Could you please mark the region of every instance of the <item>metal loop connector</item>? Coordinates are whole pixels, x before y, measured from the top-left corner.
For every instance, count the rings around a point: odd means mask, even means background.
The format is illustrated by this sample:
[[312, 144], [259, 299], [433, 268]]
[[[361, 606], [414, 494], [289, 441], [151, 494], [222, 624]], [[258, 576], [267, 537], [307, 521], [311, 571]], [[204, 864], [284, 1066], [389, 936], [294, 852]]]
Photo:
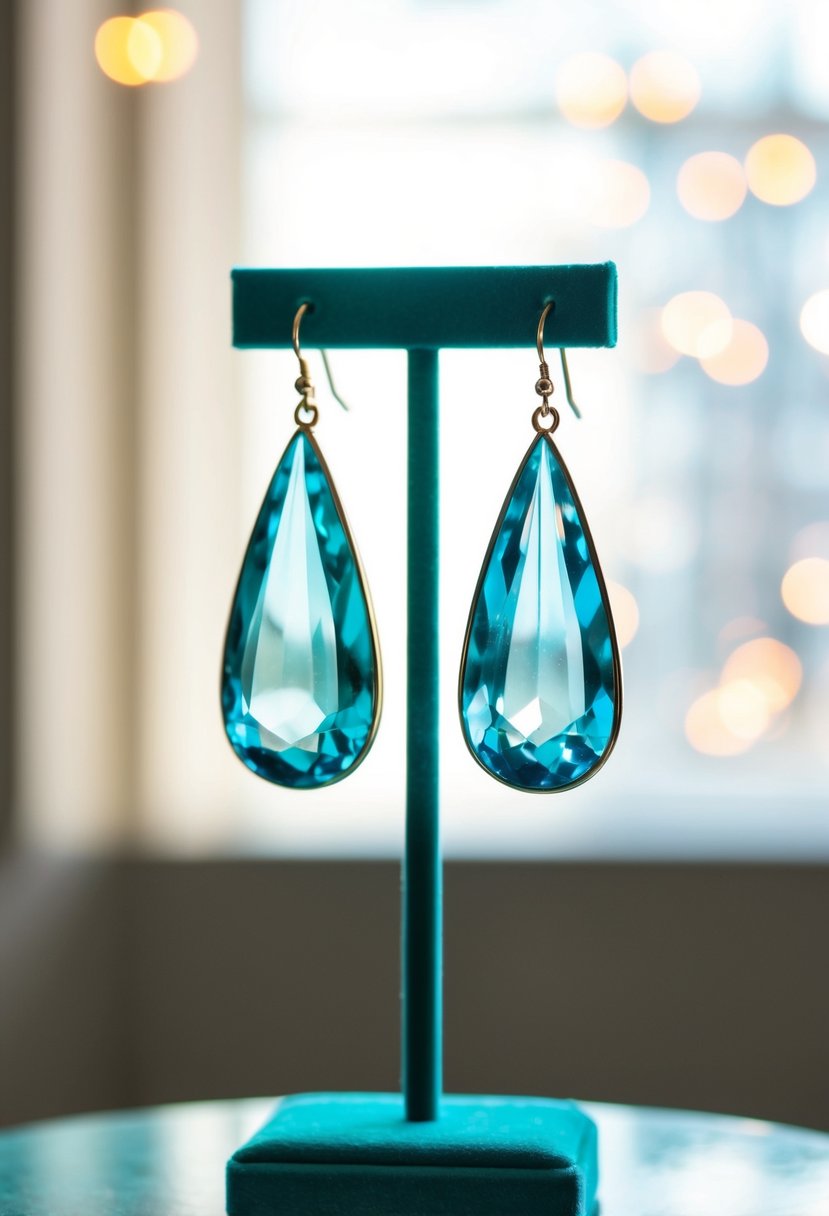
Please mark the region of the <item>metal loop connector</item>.
[[537, 407], [532, 416], [532, 423], [536, 431], [541, 434], [554, 432], [558, 427], [560, 420], [560, 416], [558, 410], [551, 406], [542, 405]]

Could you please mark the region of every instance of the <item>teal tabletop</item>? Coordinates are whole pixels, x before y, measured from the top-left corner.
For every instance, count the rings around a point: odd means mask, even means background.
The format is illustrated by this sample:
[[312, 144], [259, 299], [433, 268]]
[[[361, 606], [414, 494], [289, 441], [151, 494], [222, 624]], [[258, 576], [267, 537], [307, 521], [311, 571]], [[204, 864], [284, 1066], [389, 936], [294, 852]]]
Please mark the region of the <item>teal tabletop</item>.
[[[82, 1116], [6, 1130], [0, 1133], [0, 1216], [220, 1216], [224, 1211], [224, 1167], [227, 1157], [264, 1121], [275, 1101], [259, 1099], [171, 1106], [139, 1111]], [[599, 1125], [601, 1216], [829, 1216], [829, 1134], [733, 1117], [666, 1110], [584, 1104]]]

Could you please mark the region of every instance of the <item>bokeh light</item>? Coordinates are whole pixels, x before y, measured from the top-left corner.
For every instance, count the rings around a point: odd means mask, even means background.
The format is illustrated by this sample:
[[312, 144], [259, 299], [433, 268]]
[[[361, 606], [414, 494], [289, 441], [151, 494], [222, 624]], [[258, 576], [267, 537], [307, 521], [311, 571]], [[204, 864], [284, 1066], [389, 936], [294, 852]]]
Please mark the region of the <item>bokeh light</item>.
[[153, 80], [160, 69], [164, 55], [162, 40], [158, 32], [148, 23], [142, 19], [134, 19], [127, 37], [127, 54], [132, 65], [145, 81]]
[[626, 648], [636, 635], [639, 625], [639, 609], [636, 599], [630, 590], [620, 583], [609, 580], [607, 586], [618, 644], [621, 649]]
[[802, 666], [797, 655], [790, 647], [772, 637], [760, 637], [747, 642], [737, 647], [725, 662], [722, 672], [721, 683], [723, 687], [733, 684], [750, 683], [762, 699], [769, 714], [779, 713], [791, 703], [800, 688], [802, 680]]
[[103, 73], [117, 83], [132, 87], [146, 83], [148, 77], [142, 69], [142, 64], [154, 58], [157, 66], [161, 61], [162, 54], [158, 36], [150, 26], [143, 26], [136, 31], [136, 22], [134, 18], [121, 16], [108, 19], [97, 30], [94, 46], [96, 59]]
[[609, 56], [596, 52], [585, 52], [572, 56], [560, 67], [556, 81], [556, 98], [562, 114], [574, 125], [587, 128], [599, 128], [609, 126], [623, 112], [627, 98], [627, 78], [621, 66]]
[[101, 70], [115, 82], [132, 87], [150, 82], [168, 82], [181, 77], [193, 66], [198, 50], [198, 39], [192, 24], [181, 14], [173, 10], [152, 10], [136, 18], [121, 16], [109, 19], [100, 26], [95, 36], [95, 55]]
[[818, 557], [807, 557], [793, 563], [786, 572], [781, 583], [781, 596], [786, 607], [793, 616], [807, 624], [822, 625], [829, 624], [829, 560]]
[[734, 156], [718, 151], [709, 151], [697, 154], [687, 159], [680, 169], [677, 180], [677, 191], [681, 204], [690, 215], [698, 219], [711, 222], [722, 221], [734, 215], [742, 205], [747, 192], [745, 172], [742, 165]]
[[751, 680], [739, 679], [723, 684], [718, 691], [718, 711], [722, 722], [728, 731], [738, 738], [754, 742], [770, 725], [771, 716], [767, 703], [762, 693]]
[[650, 198], [650, 185], [644, 172], [632, 164], [617, 160], [606, 160], [597, 167], [594, 193], [588, 211], [590, 222], [598, 227], [613, 229], [629, 227], [640, 219], [648, 209]]
[[764, 371], [768, 361], [768, 344], [765, 337], [758, 327], [745, 320], [734, 319], [731, 325], [731, 335], [727, 345], [717, 353], [700, 360], [701, 365], [708, 376], [719, 383], [729, 386], [746, 385], [756, 380]]
[[662, 331], [669, 344], [680, 353], [701, 358], [710, 358], [726, 348], [731, 340], [732, 328], [731, 313], [723, 300], [713, 293], [705, 291], [689, 291], [674, 296], [662, 309]]
[[141, 23], [151, 28], [157, 35], [161, 48], [160, 60], [151, 78], [155, 82], [166, 83], [180, 78], [188, 72], [195, 62], [198, 51], [198, 39], [195, 29], [188, 19], [175, 10], [166, 9], [144, 12], [139, 19]]
[[829, 289], [823, 289], [812, 295], [803, 306], [800, 316], [800, 329], [807, 342], [815, 349], [824, 354], [829, 354]]
[[764, 636], [742, 643], [729, 656], [722, 669], [719, 687], [702, 694], [690, 706], [685, 719], [686, 738], [694, 749], [705, 754], [720, 756], [738, 755], [744, 752], [769, 731], [798, 693], [802, 680], [802, 666], [796, 652], [773, 637]]
[[685, 734], [690, 745], [698, 752], [713, 756], [732, 756], [745, 752], [751, 747], [754, 740], [734, 733], [724, 719], [722, 713], [721, 690], [715, 689], [703, 694], [692, 703], [687, 712], [685, 720]]
[[810, 150], [803, 142], [788, 134], [773, 134], [760, 139], [751, 148], [746, 156], [745, 167], [749, 187], [756, 197], [769, 204], [779, 206], [793, 205], [803, 199], [813, 188], [816, 178], [815, 160]]
[[700, 97], [700, 80], [695, 66], [681, 55], [670, 51], [655, 51], [645, 55], [634, 64], [630, 76], [630, 95], [632, 103], [641, 114], [652, 121], [665, 124], [678, 122], [687, 116], [695, 107]]

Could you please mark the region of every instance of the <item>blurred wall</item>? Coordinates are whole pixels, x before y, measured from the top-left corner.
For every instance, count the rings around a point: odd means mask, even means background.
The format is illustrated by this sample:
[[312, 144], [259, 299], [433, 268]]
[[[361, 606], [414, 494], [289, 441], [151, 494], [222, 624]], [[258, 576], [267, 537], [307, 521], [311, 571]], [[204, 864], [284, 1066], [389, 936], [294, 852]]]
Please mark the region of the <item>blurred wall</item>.
[[[399, 870], [391, 863], [143, 862], [107, 864], [8, 863], [0, 879], [0, 1121], [13, 1122], [84, 1109], [324, 1088], [395, 1088], [398, 1075]], [[829, 974], [825, 966], [825, 926], [829, 912], [829, 875], [822, 867], [453, 863], [446, 873], [446, 1083], [454, 1091], [536, 1093], [727, 1111], [828, 1128]]]
[[0, 804], [0, 850], [11, 836], [11, 810], [14, 799], [14, 758], [16, 747], [15, 713], [12, 692], [14, 685], [14, 590], [13, 579], [16, 518], [14, 398], [15, 386], [15, 339], [14, 310], [15, 294], [14, 253], [16, 232], [15, 213], [15, 176], [11, 169], [15, 162], [16, 34], [16, 5], [9, 2], [0, 5], [0, 691]]

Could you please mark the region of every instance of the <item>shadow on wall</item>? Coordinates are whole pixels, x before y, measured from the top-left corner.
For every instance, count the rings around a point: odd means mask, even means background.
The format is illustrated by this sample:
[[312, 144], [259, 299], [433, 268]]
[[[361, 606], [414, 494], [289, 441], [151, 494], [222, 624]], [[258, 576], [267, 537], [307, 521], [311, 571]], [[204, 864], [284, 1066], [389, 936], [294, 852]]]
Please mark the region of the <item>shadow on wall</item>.
[[[317, 1089], [396, 1089], [398, 1076], [398, 997], [399, 871], [393, 863], [297, 862], [134, 862], [74, 863], [8, 861], [0, 875], [0, 1121], [10, 1123], [87, 1109]], [[829, 1128], [829, 1107], [824, 1080], [829, 1070], [829, 973], [819, 965], [829, 904], [829, 874], [819, 867], [451, 863], [446, 872], [446, 1087], [458, 1091], [535, 1093], [729, 1111]]]

